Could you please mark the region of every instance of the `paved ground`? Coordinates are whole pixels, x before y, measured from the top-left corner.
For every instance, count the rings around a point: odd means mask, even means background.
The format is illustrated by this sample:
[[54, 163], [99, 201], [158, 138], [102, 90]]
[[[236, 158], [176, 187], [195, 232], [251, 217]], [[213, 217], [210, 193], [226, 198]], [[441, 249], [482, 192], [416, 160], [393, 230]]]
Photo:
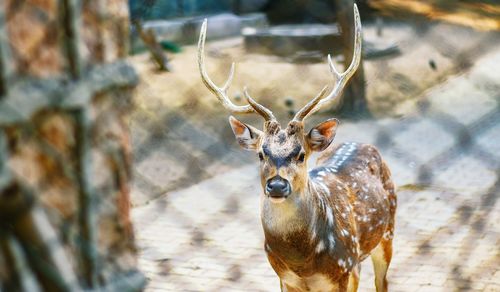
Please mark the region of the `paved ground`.
[[[356, 141], [376, 144], [391, 167], [398, 189], [399, 202], [393, 261], [389, 273], [390, 291], [500, 291], [500, 201], [500, 69], [500, 50], [496, 50], [480, 58], [468, 72], [452, 78], [429, 91], [417, 105], [407, 107], [403, 118], [342, 123], [336, 141]], [[264, 255], [262, 233], [259, 219], [258, 200], [259, 193], [257, 168], [255, 164], [247, 164], [183, 189], [176, 191], [133, 210], [140, 255], [139, 265], [149, 278], [148, 291], [278, 291], [278, 282]], [[371, 266], [368, 260], [363, 264], [360, 291], [374, 291]], [[238, 147], [231, 139], [233, 151]]]
[[[227, 113], [201, 82], [195, 60], [196, 46], [183, 47], [183, 53], [172, 55], [172, 65], [175, 71], [170, 73], [158, 72], [146, 54], [134, 56], [131, 60], [141, 78], [135, 98], [135, 108], [131, 121], [135, 161], [133, 194], [132, 201], [136, 207], [175, 190], [181, 189], [244, 164], [252, 162], [254, 158], [228, 142], [234, 141], [233, 134], [227, 124]], [[411, 107], [421, 96], [424, 91], [439, 84], [449, 76], [467, 69], [480, 56], [498, 44], [498, 35], [484, 33], [443, 23], [430, 23], [392, 22], [385, 24], [382, 36], [377, 36], [375, 25], [366, 22], [363, 27], [364, 38], [379, 47], [398, 44], [401, 54], [377, 58], [364, 62], [367, 84], [367, 99], [370, 110], [375, 116], [407, 116], [415, 111]], [[285, 59], [272, 56], [246, 53], [241, 39], [227, 39], [207, 43], [207, 68], [214, 82], [221, 83], [227, 76], [231, 60], [237, 63], [234, 82], [229, 91], [237, 103], [242, 102], [241, 93], [243, 86], [248, 85], [251, 93], [260, 102], [272, 109], [281, 121], [290, 118], [289, 111], [297, 110], [326, 84], [332, 82], [325, 56], [323, 62], [294, 64]], [[260, 117], [241, 117], [246, 121], [257, 125], [261, 124]], [[394, 106], [403, 102], [410, 106]], [[372, 129], [367, 135], [377, 133]], [[364, 136], [358, 140], [366, 141]]]

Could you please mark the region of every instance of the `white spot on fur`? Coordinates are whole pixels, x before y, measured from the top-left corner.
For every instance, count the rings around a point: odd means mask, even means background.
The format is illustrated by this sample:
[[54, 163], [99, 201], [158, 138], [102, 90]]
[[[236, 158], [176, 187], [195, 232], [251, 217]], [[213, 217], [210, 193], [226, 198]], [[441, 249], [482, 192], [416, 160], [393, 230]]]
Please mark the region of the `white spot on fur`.
[[[318, 182], [317, 184], [321, 187], [323, 193], [325, 194], [329, 194], [330, 192], [327, 186], [322, 182]], [[322, 199], [321, 195], [320, 198]]]
[[314, 240], [316, 237], [316, 230], [314, 227], [311, 232], [311, 240]]
[[325, 249], [325, 246], [323, 241], [321, 240], [320, 240], [317, 245], [315, 250], [317, 254], [318, 253], [319, 253]]
[[393, 237], [393, 233], [391, 231], [387, 231], [383, 234], [383, 238], [387, 240], [392, 239]]
[[352, 258], [349, 257], [347, 260], [348, 263], [348, 267], [352, 267], [353, 262]]
[[338, 265], [341, 267], [345, 267], [345, 261], [343, 259], [339, 259], [338, 261]]
[[329, 226], [333, 226], [333, 212], [331, 208], [327, 206], [326, 210], [327, 220]]
[[335, 245], [335, 240], [332, 234], [329, 234], [328, 237], [329, 245], [330, 249], [333, 249]]
[[316, 208], [313, 207], [312, 209], [311, 218], [311, 241], [315, 239], [316, 237], [316, 232], [317, 214]]

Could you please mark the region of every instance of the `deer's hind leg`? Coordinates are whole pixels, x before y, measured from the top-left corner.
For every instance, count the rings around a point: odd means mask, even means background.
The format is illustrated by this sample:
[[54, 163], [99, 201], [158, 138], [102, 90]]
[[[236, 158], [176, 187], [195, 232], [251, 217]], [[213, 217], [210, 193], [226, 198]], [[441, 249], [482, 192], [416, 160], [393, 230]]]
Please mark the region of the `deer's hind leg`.
[[389, 203], [389, 210], [390, 216], [388, 225], [378, 245], [371, 251], [371, 257], [373, 264], [375, 276], [375, 284], [377, 292], [388, 292], [388, 283], [386, 277], [387, 271], [392, 258], [392, 241], [394, 234], [395, 219], [397, 202], [397, 198], [394, 184], [392, 180], [390, 171], [386, 163], [383, 162], [381, 170], [381, 179], [384, 188], [387, 192]]
[[375, 277], [375, 284], [377, 292], [388, 292], [388, 283], [386, 277], [388, 268], [390, 264], [392, 256], [392, 239], [382, 238], [379, 244], [373, 249], [371, 253], [371, 257], [374, 269]]

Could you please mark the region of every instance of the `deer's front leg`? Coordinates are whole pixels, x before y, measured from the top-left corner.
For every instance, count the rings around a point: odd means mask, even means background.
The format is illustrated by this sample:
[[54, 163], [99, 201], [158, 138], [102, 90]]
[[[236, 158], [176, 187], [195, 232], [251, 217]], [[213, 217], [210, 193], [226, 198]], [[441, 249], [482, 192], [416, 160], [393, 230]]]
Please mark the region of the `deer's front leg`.
[[359, 282], [360, 276], [361, 265], [359, 262], [353, 269], [350, 274], [348, 284], [348, 292], [356, 292], [358, 289]]
[[349, 290], [350, 285], [350, 274], [353, 274], [351, 273], [345, 273], [340, 279], [338, 283], [338, 290], [335, 291], [342, 292], [347, 292], [352, 290]]

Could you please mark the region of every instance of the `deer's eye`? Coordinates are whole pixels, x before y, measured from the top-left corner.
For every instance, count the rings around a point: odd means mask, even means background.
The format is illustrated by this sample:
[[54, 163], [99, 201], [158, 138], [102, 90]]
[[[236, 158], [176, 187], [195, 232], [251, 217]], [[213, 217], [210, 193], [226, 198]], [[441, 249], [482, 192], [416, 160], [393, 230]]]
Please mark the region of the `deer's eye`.
[[297, 161], [301, 163], [304, 162], [305, 158], [305, 154], [306, 153], [302, 152], [298, 155], [297, 160]]
[[265, 160], [264, 159], [263, 153], [261, 152], [258, 153], [259, 159], [261, 161]]

